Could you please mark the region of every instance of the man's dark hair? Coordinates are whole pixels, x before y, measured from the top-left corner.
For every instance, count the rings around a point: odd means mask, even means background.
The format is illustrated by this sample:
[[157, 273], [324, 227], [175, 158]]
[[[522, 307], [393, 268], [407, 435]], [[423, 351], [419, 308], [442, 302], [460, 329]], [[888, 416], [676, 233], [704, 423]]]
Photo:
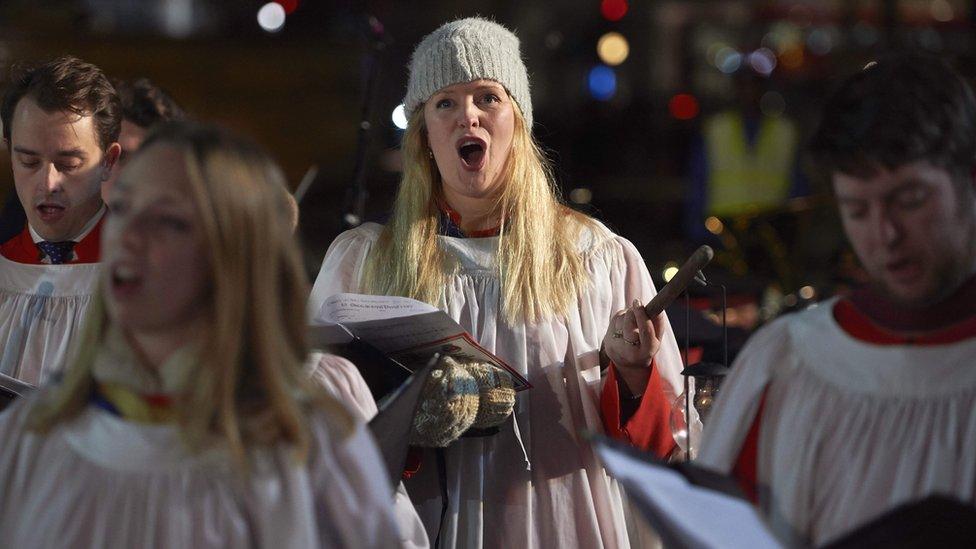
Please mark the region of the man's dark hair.
[[114, 85], [119, 95], [123, 111], [123, 118], [142, 128], [148, 129], [159, 123], [186, 119], [185, 113], [167, 93], [155, 85], [148, 78], [140, 78], [133, 81], [113, 80]]
[[959, 185], [970, 180], [976, 161], [976, 101], [969, 85], [944, 61], [936, 57], [917, 55], [898, 55], [885, 58], [869, 65], [845, 81], [824, 106], [822, 121], [811, 142], [810, 149], [815, 161], [828, 175], [839, 172], [862, 178], [871, 177], [880, 169], [892, 170], [909, 163], [924, 160], [949, 172]]
[[34, 101], [45, 112], [68, 112], [83, 116], [92, 116], [97, 137], [103, 150], [118, 139], [121, 125], [122, 113], [119, 98], [114, 88], [102, 71], [96, 66], [71, 56], [63, 56], [34, 67], [27, 68], [14, 75], [0, 106], [0, 118], [3, 124], [3, 135], [9, 147], [13, 114], [19, 101], [26, 96]]

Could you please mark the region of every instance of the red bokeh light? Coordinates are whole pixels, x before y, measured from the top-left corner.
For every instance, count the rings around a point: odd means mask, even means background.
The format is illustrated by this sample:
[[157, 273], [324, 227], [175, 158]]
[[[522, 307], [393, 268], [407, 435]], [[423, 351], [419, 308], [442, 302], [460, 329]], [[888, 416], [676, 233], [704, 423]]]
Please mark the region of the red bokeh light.
[[300, 1], [298, 0], [273, 0], [284, 8], [286, 14], [290, 15], [298, 8]]
[[602, 0], [600, 8], [601, 13], [604, 18], [610, 21], [618, 21], [624, 17], [628, 10], [628, 5], [626, 0]]
[[690, 120], [694, 118], [698, 115], [700, 110], [698, 101], [692, 94], [677, 94], [670, 99], [668, 106], [669, 111], [672, 116], [679, 120]]

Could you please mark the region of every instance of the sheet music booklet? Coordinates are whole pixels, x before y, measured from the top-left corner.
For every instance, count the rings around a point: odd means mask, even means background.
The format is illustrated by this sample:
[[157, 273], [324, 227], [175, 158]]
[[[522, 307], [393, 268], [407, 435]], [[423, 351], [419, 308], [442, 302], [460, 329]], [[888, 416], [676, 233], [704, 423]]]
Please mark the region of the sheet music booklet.
[[[310, 341], [313, 348], [332, 349], [339, 347], [347, 349], [358, 347], [354, 340], [364, 342], [392, 360], [395, 369], [398, 365], [411, 373], [423, 368], [436, 353], [461, 359], [489, 363], [507, 371], [512, 377], [516, 392], [532, 387], [525, 378], [502, 360], [479, 345], [470, 334], [444, 312], [430, 305], [410, 298], [342, 293], [331, 296], [325, 301], [313, 321], [310, 330]], [[370, 377], [380, 377], [374, 372], [362, 372], [378, 401], [381, 397], [370, 383]], [[407, 376], [400, 374], [400, 383]]]

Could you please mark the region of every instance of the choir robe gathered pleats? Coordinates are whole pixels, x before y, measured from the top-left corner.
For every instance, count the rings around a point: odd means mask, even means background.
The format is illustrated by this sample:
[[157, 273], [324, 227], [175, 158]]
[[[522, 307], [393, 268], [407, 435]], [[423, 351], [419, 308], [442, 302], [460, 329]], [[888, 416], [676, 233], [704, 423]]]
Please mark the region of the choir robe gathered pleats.
[[[457, 263], [457, 270], [448, 277], [438, 306], [469, 331], [478, 342], [523, 374], [534, 387], [518, 395], [514, 420], [493, 437], [462, 438], [445, 450], [441, 474], [435, 451], [425, 451], [420, 468], [405, 484], [432, 541], [438, 538], [443, 547], [645, 547], [655, 543], [641, 525], [635, 525], [621, 488], [606, 472], [581, 436], [582, 431], [605, 432], [604, 401], [615, 389], [604, 390], [609, 376], [601, 373], [599, 350], [611, 316], [637, 299], [646, 302], [656, 293], [651, 277], [634, 245], [597, 223], [581, 232], [578, 246], [590, 284], [565, 315], [532, 324], [506, 322], [502, 311], [497, 259], [499, 237], [474, 238], [438, 237], [439, 244]], [[369, 223], [340, 235], [329, 249], [313, 288], [309, 309], [314, 318], [326, 298], [339, 292], [360, 292], [364, 262], [383, 227]], [[669, 432], [660, 413], [681, 391], [681, 357], [668, 323], [655, 363], [659, 380], [644, 396], [653, 414], [636, 414], [625, 427], [641, 440], [670, 448], [674, 443], [659, 434]], [[441, 477], [446, 479], [446, 513], [442, 496]], [[637, 426], [642, 421], [658, 422], [651, 426]]]
[[855, 311], [849, 301], [834, 298], [803, 312], [788, 315], [759, 330], [739, 354], [711, 413], [698, 463], [736, 476], [755, 500], [778, 536], [788, 544], [823, 545], [894, 507], [933, 494], [951, 495], [971, 504], [976, 503], [976, 310], [971, 308], [971, 317], [924, 336], [905, 338], [880, 328]]

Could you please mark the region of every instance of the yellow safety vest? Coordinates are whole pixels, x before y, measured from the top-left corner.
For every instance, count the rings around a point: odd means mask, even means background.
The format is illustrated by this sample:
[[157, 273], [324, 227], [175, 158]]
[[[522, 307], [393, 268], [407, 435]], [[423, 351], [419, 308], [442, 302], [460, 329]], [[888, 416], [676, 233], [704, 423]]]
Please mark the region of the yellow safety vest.
[[795, 152], [797, 144], [797, 132], [793, 123], [785, 117], [763, 116], [756, 138], [752, 146], [748, 143], [742, 116], [735, 112], [726, 112], [714, 116], [705, 123], [704, 132], [706, 152], [709, 165], [708, 196], [706, 208], [707, 215], [728, 216], [759, 211], [777, 206], [784, 202], [789, 192]]

